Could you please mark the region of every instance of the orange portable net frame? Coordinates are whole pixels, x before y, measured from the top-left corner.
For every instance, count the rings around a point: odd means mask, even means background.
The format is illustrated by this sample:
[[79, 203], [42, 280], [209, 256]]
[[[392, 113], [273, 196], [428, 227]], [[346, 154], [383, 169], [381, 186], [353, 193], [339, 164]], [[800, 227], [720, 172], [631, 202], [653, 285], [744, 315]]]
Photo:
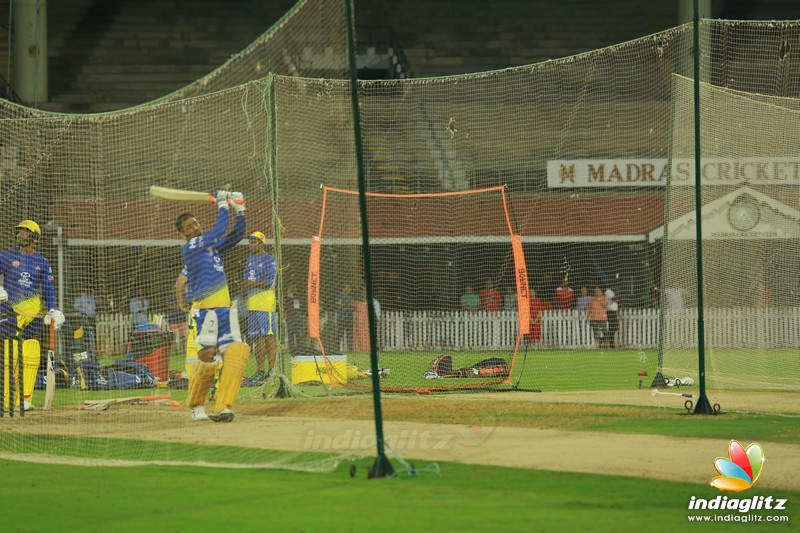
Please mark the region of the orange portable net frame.
[[[447, 280], [435, 279], [415, 283], [405, 290], [409, 295], [394, 298], [394, 309], [381, 332], [398, 333], [393, 342], [379, 342], [380, 367], [393, 367], [392, 379], [381, 381], [381, 390], [425, 391], [441, 389], [484, 387], [510, 383], [514, 364], [523, 336], [530, 332], [530, 318], [527, 270], [521, 238], [515, 233], [505, 186], [462, 191], [419, 194], [366, 192], [370, 247], [400, 248], [428, 243], [432, 246], [444, 242], [473, 247], [490, 246], [483, 273], [490, 277], [502, 268], [506, 286], [514, 286], [516, 293], [516, 309], [511, 311], [466, 313], [458, 309], [453, 301], [436, 303], [425, 309], [410, 310], [401, 303], [415, 301], [414, 292], [425, 286], [429, 287], [441, 285]], [[360, 262], [361, 224], [357, 207], [358, 191], [322, 186], [323, 195], [318, 233], [312, 237], [309, 261], [307, 300], [309, 337], [317, 342], [325, 364], [317, 372], [327, 372], [330, 386], [346, 386], [352, 388], [370, 388], [370, 381], [346, 380], [341, 367], [331, 364], [330, 356], [340, 349], [338, 334], [332, 335], [329, 331], [342, 328], [335, 313], [337, 291], [346, 283], [363, 299], [363, 270]], [[429, 380], [422, 377], [431, 358], [446, 352], [453, 348], [456, 366], [467, 366], [479, 358], [500, 357], [508, 364], [508, 374], [503, 376]], [[462, 337], [469, 335], [469, 324], [478, 328], [477, 338], [489, 344], [490, 330], [498, 330], [502, 325], [508, 333], [506, 345], [476, 346], [459, 349], [441, 345], [441, 340], [415, 339], [416, 349], [401, 350], [409, 340], [402, 338], [411, 325], [416, 329], [447, 330], [453, 346], [464, 344]], [[354, 364], [368, 368], [369, 344], [355, 347], [347, 357], [351, 376]], [[404, 292], [396, 283], [376, 281], [372, 292], [385, 295], [392, 290]], [[419, 278], [436, 276], [423, 268], [415, 272]], [[432, 342], [440, 345], [418, 347]], [[494, 323], [503, 317], [505, 324]]]

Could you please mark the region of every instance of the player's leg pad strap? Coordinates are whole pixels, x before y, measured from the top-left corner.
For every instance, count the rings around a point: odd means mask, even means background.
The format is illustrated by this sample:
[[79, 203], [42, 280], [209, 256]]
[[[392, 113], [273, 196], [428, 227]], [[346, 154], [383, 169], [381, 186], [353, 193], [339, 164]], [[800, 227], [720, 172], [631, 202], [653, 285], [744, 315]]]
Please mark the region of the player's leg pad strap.
[[219, 412], [226, 408], [232, 408], [238, 395], [243, 377], [245, 369], [250, 352], [250, 348], [247, 344], [239, 342], [233, 342], [227, 348], [223, 356], [223, 366], [217, 389], [217, 393], [214, 411]]
[[198, 359], [193, 362], [193, 370], [192, 375], [189, 381], [189, 386], [187, 398], [187, 405], [190, 409], [195, 406], [205, 404], [206, 399], [212, 384], [217, 365], [216, 360], [208, 363]]

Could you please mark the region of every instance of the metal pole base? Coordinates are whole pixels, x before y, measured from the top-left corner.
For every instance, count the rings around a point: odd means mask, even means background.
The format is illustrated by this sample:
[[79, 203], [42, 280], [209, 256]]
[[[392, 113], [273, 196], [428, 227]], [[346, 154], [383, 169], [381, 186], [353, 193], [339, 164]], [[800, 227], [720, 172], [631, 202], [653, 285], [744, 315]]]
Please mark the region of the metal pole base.
[[703, 394], [698, 397], [693, 414], [707, 414], [716, 415], [717, 411], [713, 408], [710, 402], [705, 394]]
[[668, 386], [666, 381], [663, 376], [660, 370], [658, 370], [649, 388], [664, 388]]
[[371, 479], [391, 477], [394, 475], [395, 471], [387, 457], [382, 453], [377, 456], [375, 461], [371, 468], [369, 469], [367, 478]]

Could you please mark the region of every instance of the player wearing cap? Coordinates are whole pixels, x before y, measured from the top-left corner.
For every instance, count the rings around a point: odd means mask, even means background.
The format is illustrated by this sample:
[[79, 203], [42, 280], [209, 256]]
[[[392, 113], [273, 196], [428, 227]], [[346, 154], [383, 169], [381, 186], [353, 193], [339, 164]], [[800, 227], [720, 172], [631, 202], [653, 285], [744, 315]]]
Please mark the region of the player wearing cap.
[[[214, 195], [218, 208], [217, 220], [213, 228], [203, 234], [197, 220], [191, 213], [183, 213], [176, 220], [176, 229], [187, 242], [183, 247], [182, 254], [192, 292], [192, 302], [197, 330], [195, 342], [198, 350], [189, 384], [187, 403], [193, 419], [198, 421], [211, 419], [216, 422], [231, 422], [234, 417], [232, 409], [237, 397], [250, 350], [248, 345], [242, 341], [237, 318], [231, 311], [231, 300], [222, 256], [236, 245], [244, 236], [246, 227], [245, 204], [241, 193], [216, 191]], [[206, 414], [204, 406], [218, 365], [214, 357], [218, 354], [222, 357], [223, 367], [218, 384], [214, 414]], [[230, 208], [236, 212], [233, 228], [228, 232]]]
[[56, 299], [53, 281], [54, 277], [49, 262], [36, 251], [42, 232], [38, 224], [32, 220], [23, 220], [15, 228], [17, 232], [16, 239], [17, 247], [0, 253], [0, 274], [3, 278], [3, 284], [0, 288], [0, 337], [5, 338], [13, 337], [19, 332], [20, 339], [24, 339], [22, 347], [24, 390], [24, 409], [32, 408], [32, 397], [40, 360], [40, 347], [38, 339], [31, 338], [39, 333], [28, 328], [35, 319], [44, 316], [44, 323], [49, 325], [52, 321], [56, 329], [60, 328], [65, 320], [63, 313], [56, 309]]
[[[266, 249], [266, 237], [264, 233], [255, 230], [249, 237], [250, 254], [244, 267], [244, 286], [246, 293], [246, 304], [248, 312], [248, 338], [255, 354], [256, 362], [256, 373], [245, 381], [246, 385], [257, 386], [266, 381], [269, 372], [273, 371], [276, 358], [276, 342], [277, 320], [275, 290], [277, 275], [276, 259]], [[269, 366], [265, 368], [265, 359]]]

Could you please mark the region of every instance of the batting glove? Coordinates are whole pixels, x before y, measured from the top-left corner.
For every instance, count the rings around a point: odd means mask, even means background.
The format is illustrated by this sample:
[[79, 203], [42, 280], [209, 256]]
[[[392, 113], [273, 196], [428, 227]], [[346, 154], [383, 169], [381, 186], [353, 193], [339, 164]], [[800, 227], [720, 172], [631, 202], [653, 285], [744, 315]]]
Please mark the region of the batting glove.
[[6, 290], [1, 286], [0, 287], [0, 304], [6, 302], [8, 299], [8, 294]]
[[246, 208], [244, 198], [241, 192], [228, 192], [228, 198], [229, 204], [233, 209], [237, 215], [244, 214]]
[[45, 325], [50, 325], [51, 321], [54, 325], [55, 329], [59, 329], [63, 325], [65, 321], [65, 317], [63, 313], [56, 309], [50, 309], [46, 315], [43, 320]]
[[213, 193], [214, 198], [216, 203], [219, 208], [228, 208], [228, 199], [229, 191], [223, 190], [215, 190]]

